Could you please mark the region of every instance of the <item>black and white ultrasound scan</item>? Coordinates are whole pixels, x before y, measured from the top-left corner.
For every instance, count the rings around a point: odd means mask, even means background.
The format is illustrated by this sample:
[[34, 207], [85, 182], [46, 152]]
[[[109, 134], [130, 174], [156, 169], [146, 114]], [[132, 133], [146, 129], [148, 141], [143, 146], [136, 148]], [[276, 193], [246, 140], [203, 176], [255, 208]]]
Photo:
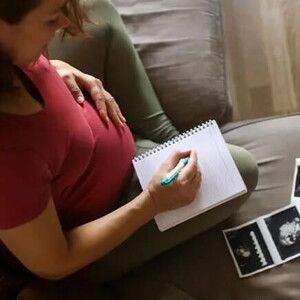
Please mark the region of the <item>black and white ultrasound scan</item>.
[[296, 258], [300, 256], [300, 203], [298, 204], [292, 204], [239, 226], [224, 230], [223, 233], [228, 247], [240, 278], [247, 277], [256, 274], [274, 267]]
[[261, 232], [256, 222], [254, 222], [245, 226], [225, 232], [226, 238], [237, 268], [241, 277], [247, 275], [254, 273], [274, 264], [268, 248], [264, 240]]
[[294, 172], [293, 182], [291, 196], [291, 200], [292, 204], [294, 201], [300, 201], [300, 160], [298, 157], [295, 161], [295, 165]]
[[297, 208], [294, 206], [289, 208], [265, 218], [265, 222], [271, 235], [277, 249], [282, 260], [285, 260], [296, 255], [300, 254], [300, 216]]

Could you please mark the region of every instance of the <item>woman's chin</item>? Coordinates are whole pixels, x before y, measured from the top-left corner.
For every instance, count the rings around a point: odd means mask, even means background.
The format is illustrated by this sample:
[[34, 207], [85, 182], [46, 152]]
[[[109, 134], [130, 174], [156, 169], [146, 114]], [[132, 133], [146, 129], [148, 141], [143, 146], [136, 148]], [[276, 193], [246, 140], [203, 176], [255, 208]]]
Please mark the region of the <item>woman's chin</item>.
[[42, 52], [38, 54], [37, 55], [30, 58], [26, 58], [22, 59], [19, 60], [14, 62], [15, 65], [19, 65], [20, 66], [24, 65], [28, 65], [36, 62], [43, 53]]

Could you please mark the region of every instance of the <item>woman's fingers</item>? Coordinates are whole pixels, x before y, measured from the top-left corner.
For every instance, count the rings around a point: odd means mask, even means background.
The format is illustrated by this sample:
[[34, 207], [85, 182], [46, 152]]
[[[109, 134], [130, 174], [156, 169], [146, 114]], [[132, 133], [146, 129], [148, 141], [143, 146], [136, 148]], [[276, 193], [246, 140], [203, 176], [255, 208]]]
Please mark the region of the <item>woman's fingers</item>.
[[105, 123], [108, 123], [109, 119], [108, 116], [107, 107], [105, 102], [106, 101], [99, 98], [98, 97], [95, 101], [94, 99], [96, 107], [101, 118]]
[[75, 79], [75, 77], [69, 74], [65, 74], [67, 75], [63, 75], [63, 79], [68, 88], [72, 94], [75, 100], [80, 104], [82, 104], [84, 101], [84, 97], [82, 92]]
[[119, 117], [119, 118], [124, 124], [126, 121], [126, 120], [121, 111], [118, 104], [116, 103], [118, 102], [115, 102], [117, 113]]
[[200, 186], [202, 179], [202, 175], [200, 169], [198, 168], [196, 173], [194, 177], [191, 180], [191, 184], [196, 188], [198, 188]]
[[183, 151], [178, 150], [174, 151], [169, 155], [165, 161], [164, 160], [163, 166], [166, 171], [167, 172], [171, 171], [179, 162], [180, 159], [186, 157], [190, 155], [191, 151], [189, 150]]
[[126, 122], [125, 118], [123, 117], [121, 113], [118, 105], [115, 100], [110, 94], [106, 92], [106, 100], [105, 100], [108, 113], [113, 122], [117, 125], [123, 127], [125, 122]]
[[118, 105], [113, 97], [104, 89], [101, 81], [89, 75], [83, 74], [85, 76], [81, 77], [81, 81], [84, 87], [90, 94], [95, 103], [99, 113], [100, 117], [107, 123], [109, 116], [114, 123], [118, 126], [123, 126], [126, 121], [122, 114]]
[[192, 181], [198, 172], [199, 168], [198, 163], [197, 152], [195, 151], [191, 151], [190, 154], [190, 158], [187, 165], [180, 171], [180, 178], [183, 180]]

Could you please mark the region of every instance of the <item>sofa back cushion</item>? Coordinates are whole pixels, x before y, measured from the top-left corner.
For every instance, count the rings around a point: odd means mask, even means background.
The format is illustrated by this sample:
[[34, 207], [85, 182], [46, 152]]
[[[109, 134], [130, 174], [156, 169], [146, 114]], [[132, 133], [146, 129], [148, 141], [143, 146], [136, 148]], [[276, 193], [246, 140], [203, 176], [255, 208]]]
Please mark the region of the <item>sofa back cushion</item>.
[[151, 0], [113, 0], [123, 19], [133, 43], [139, 54], [160, 101], [166, 113], [178, 129], [185, 130], [209, 119], [215, 119], [221, 124], [231, 119], [231, 107], [228, 101], [225, 84], [223, 40], [221, 26], [220, 5], [219, 0], [167, 0], [163, 1]]

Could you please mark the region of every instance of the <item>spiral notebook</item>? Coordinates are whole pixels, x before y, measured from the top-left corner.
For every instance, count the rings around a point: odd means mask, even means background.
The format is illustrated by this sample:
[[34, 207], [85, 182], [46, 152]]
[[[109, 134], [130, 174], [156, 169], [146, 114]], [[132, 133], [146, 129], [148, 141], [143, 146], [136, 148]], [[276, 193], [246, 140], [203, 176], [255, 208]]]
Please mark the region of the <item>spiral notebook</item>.
[[161, 213], [154, 217], [160, 231], [164, 231], [183, 222], [238, 196], [247, 192], [247, 189], [226, 144], [218, 126], [215, 120], [211, 120], [200, 125], [159, 146], [152, 149], [138, 156], [133, 159], [133, 164], [141, 185], [142, 189], [145, 189], [156, 172], [164, 160], [175, 150], [197, 150], [198, 160], [202, 175], [201, 187], [197, 193], [194, 201], [188, 205], [183, 207]]

